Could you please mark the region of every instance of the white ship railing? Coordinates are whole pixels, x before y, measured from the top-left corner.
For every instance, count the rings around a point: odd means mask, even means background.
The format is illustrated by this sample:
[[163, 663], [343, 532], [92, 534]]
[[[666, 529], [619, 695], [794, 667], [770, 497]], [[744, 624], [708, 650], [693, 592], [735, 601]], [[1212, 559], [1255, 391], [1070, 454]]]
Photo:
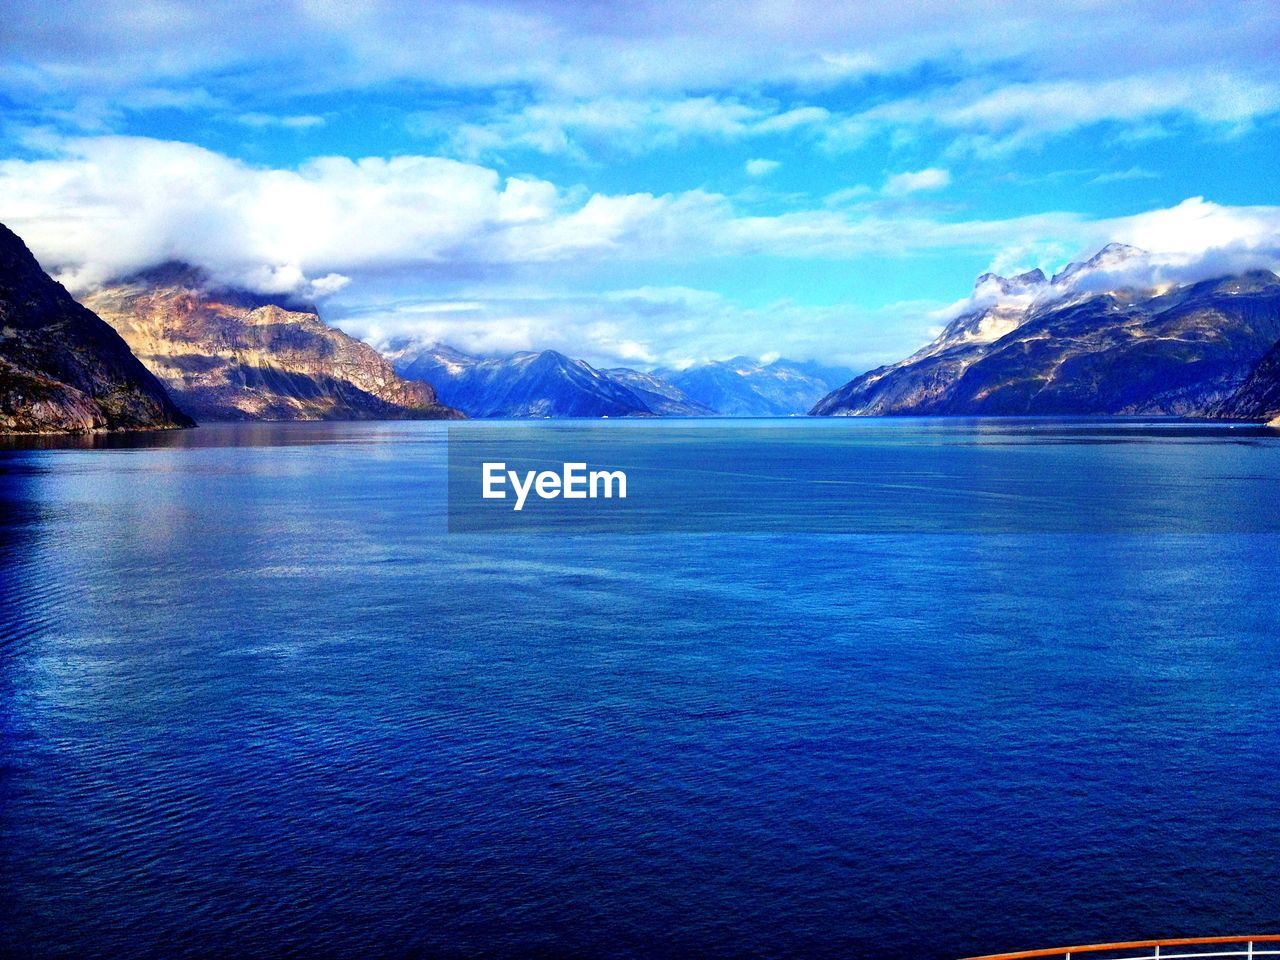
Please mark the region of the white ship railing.
[[1280, 935], [1257, 935], [1253, 936], [1218, 938], [1188, 938], [1107, 943], [1022, 951], [971, 957], [966, 960], [1032, 960], [1036, 958], [1059, 958], [1070, 960], [1087, 956], [1092, 960], [1198, 960], [1202, 958], [1231, 958], [1280, 957]]

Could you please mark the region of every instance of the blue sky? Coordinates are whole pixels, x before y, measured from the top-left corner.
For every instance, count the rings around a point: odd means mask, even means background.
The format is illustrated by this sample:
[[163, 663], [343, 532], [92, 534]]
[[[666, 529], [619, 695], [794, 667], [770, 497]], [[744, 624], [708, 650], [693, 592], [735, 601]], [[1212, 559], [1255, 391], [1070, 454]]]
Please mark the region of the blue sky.
[[197, 262], [225, 281], [319, 299], [324, 317], [376, 342], [407, 335], [487, 352], [553, 346], [600, 363], [676, 364], [741, 354], [838, 361], [861, 369], [912, 352], [953, 313], [983, 270], [1053, 269], [1114, 239], [1156, 251], [1174, 278], [1279, 263], [1280, 23], [1269, 3], [1172, 4], [1135, 2], [839, 4], [799, 2], [569, 3], [561, 0], [416, 3], [70, 3], [57, 7], [13, 0], [0, 45], [0, 219], [24, 236], [45, 265], [76, 290], [172, 256]]

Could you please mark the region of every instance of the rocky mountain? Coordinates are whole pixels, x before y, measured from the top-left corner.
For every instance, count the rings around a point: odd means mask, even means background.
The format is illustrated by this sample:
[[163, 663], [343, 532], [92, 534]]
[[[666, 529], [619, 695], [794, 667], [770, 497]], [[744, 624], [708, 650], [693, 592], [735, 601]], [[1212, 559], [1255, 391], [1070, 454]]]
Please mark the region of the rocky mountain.
[[124, 341], [101, 319], [75, 301], [67, 291], [44, 272], [20, 238], [0, 224], [0, 432], [34, 433], [161, 429], [192, 426], [191, 420], [178, 410], [162, 386], [133, 355]]
[[393, 344], [388, 354], [395, 368], [405, 377], [428, 378], [437, 385], [441, 399], [473, 417], [617, 417], [654, 415], [648, 404], [636, 392], [581, 360], [575, 360], [555, 351], [523, 352], [501, 359], [475, 357], [441, 344], [421, 348], [410, 344]]
[[658, 416], [684, 416], [688, 417], [715, 416], [716, 411], [691, 399], [678, 387], [657, 375], [628, 368], [612, 368], [601, 371], [611, 379], [626, 386], [642, 399], [651, 412]]
[[730, 360], [705, 363], [681, 370], [655, 370], [654, 375], [674, 385], [691, 401], [711, 409], [724, 416], [765, 417], [803, 414], [849, 375], [851, 371], [781, 360], [766, 365], [742, 356]]
[[1280, 427], [1280, 341], [1260, 361], [1240, 388], [1219, 406], [1210, 411], [1213, 416], [1229, 419], [1269, 421], [1271, 425]]
[[1049, 280], [1038, 270], [1008, 279], [988, 274], [979, 279], [968, 305], [931, 344], [899, 363], [872, 370], [825, 396], [811, 411], [817, 415], [939, 415], [1115, 414], [1207, 416], [1238, 392], [1262, 357], [1280, 338], [1280, 278], [1266, 270], [1181, 285], [1129, 279], [1154, 275], [1141, 269], [1147, 255], [1134, 248], [1112, 243], [1087, 261], [1071, 264]]
[[403, 379], [374, 348], [322, 322], [314, 307], [218, 286], [198, 268], [172, 262], [107, 285], [82, 300], [120, 334], [145, 366], [166, 385], [179, 407], [199, 420], [447, 419], [459, 416], [458, 412], [438, 402], [430, 384]]

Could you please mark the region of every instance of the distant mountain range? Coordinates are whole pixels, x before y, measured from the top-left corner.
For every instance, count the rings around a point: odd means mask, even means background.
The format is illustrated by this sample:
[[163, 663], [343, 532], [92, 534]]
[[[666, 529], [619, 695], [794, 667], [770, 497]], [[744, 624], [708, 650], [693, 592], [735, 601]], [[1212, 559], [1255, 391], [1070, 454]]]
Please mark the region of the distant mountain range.
[[799, 363], [782, 359], [765, 364], [739, 356], [727, 361], [701, 364], [680, 370], [656, 370], [653, 375], [668, 381], [692, 400], [725, 416], [747, 417], [790, 416], [804, 413], [837, 384], [847, 379], [852, 371], [844, 368], [827, 367], [814, 363]]
[[867, 372], [824, 397], [811, 411], [817, 415], [979, 415], [1094, 414], [1203, 416], [1266, 419], [1280, 412], [1273, 404], [1276, 360], [1263, 361], [1280, 340], [1280, 278], [1267, 270], [1182, 285], [1137, 286], [1117, 281], [1146, 254], [1131, 247], [1113, 243], [1085, 262], [1071, 264], [1050, 279], [1038, 270], [1011, 278], [985, 274], [977, 280], [970, 308], [955, 318], [933, 342], [904, 361]]
[[443, 344], [420, 345], [402, 341], [391, 345], [386, 354], [401, 375], [434, 383], [441, 400], [474, 417], [775, 416], [800, 415], [841, 380], [847, 379], [851, 371], [781, 361], [763, 364], [744, 358], [702, 364], [682, 370], [640, 371], [628, 368], [599, 369], [555, 351], [524, 352], [501, 358], [479, 358]]
[[159, 381], [134, 357], [126, 343], [105, 322], [74, 300], [66, 290], [44, 272], [20, 238], [0, 224], [0, 432], [43, 433], [157, 429], [191, 426], [193, 422], [176, 407]]
[[169, 263], [108, 284], [82, 300], [118, 332], [145, 366], [164, 383], [179, 407], [199, 421], [270, 420], [435, 419], [458, 417], [457, 412], [439, 403], [430, 384], [403, 379], [371, 346], [323, 323], [312, 306], [216, 285], [200, 270], [184, 263]]
[[486, 359], [466, 354], [442, 344], [420, 349], [402, 346], [388, 354], [395, 369], [403, 376], [432, 381], [442, 401], [460, 409], [469, 417], [620, 417], [653, 414], [650, 408], [635, 391], [579, 360], [573, 360], [555, 351], [521, 352], [504, 359]]

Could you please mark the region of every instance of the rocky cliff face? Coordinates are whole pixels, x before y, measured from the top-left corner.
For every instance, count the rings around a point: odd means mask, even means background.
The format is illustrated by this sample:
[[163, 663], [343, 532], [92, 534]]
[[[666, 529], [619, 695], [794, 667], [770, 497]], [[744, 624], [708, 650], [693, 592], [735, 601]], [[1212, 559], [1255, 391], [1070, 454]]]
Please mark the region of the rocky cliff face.
[[1239, 390], [1218, 407], [1211, 411], [1213, 415], [1227, 419], [1270, 421], [1272, 426], [1280, 426], [1280, 343], [1277, 343], [1261, 360]]
[[969, 309], [956, 318], [934, 342], [900, 363], [870, 371], [823, 398], [811, 412], [820, 415], [1022, 415], [1053, 414], [1210, 415], [1239, 390], [1261, 358], [1280, 337], [1280, 278], [1265, 270], [1187, 285], [1134, 289], [1126, 285], [1108, 289], [1107, 282], [1142, 252], [1121, 245], [1110, 245], [1086, 263], [1072, 264], [1048, 281], [1038, 270], [1009, 280], [989, 275], [980, 278]]
[[22, 241], [0, 224], [0, 433], [43, 433], [157, 429], [191, 426], [191, 420], [178, 410], [162, 386], [133, 355], [124, 341], [101, 319], [75, 301], [63, 287], [46, 275]]
[[439, 403], [430, 384], [402, 379], [372, 347], [322, 323], [313, 307], [275, 300], [239, 290], [218, 288], [200, 271], [183, 264], [169, 264], [105, 286], [83, 300], [121, 335], [145, 366], [163, 382], [181, 408], [199, 420], [454, 419], [459, 413]]

